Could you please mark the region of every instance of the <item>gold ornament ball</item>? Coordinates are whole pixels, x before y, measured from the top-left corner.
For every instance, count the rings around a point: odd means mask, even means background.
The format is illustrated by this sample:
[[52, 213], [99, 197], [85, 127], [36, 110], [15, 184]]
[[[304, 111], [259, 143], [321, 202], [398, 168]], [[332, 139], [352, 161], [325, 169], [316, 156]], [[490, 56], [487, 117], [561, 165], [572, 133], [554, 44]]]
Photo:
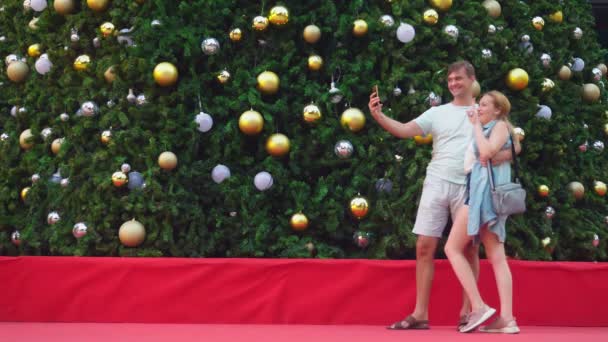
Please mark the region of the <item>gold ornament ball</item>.
[[423, 18], [424, 22], [431, 25], [435, 25], [438, 21], [439, 20], [439, 16], [438, 12], [434, 9], [428, 9], [423, 12]]
[[145, 228], [143, 224], [133, 219], [129, 221], [123, 223], [119, 229], [119, 239], [124, 246], [131, 247], [136, 247], [145, 241], [146, 233]]
[[172, 63], [166, 62], [161, 62], [154, 68], [153, 75], [155, 82], [159, 85], [163, 87], [172, 86], [177, 82], [178, 78], [178, 71], [176, 67]]
[[289, 153], [290, 147], [290, 142], [287, 136], [281, 133], [271, 134], [266, 143], [266, 151], [271, 155], [277, 157], [283, 156]]
[[416, 144], [421, 145], [427, 145], [432, 143], [433, 139], [431, 134], [426, 134], [428, 135], [418, 135], [414, 137], [414, 140]]
[[240, 41], [242, 38], [242, 31], [238, 28], [236, 28], [232, 30], [231, 31], [229, 34], [229, 38], [232, 40], [230, 41], [236, 42]]
[[21, 148], [25, 150], [28, 150], [32, 148], [34, 144], [32, 140], [33, 140], [34, 137], [30, 129], [25, 129], [20, 135], [19, 140]]
[[165, 151], [160, 154], [158, 158], [158, 163], [161, 168], [165, 170], [171, 170], [175, 169], [178, 163], [178, 161], [177, 157], [174, 153], [169, 151]]
[[271, 71], [264, 71], [257, 76], [257, 86], [258, 90], [265, 94], [269, 95], [274, 94], [278, 91], [280, 83], [279, 76], [278, 78], [277, 74]]
[[369, 210], [369, 204], [366, 198], [359, 196], [357, 196], [350, 201], [350, 210], [353, 216], [354, 216], [358, 219], [362, 219], [363, 218], [368, 214]]
[[100, 12], [105, 10], [108, 6], [110, 2], [109, 0], [87, 0], [87, 4], [90, 9], [96, 12]]
[[591, 103], [594, 102], [598, 101], [600, 97], [600, 91], [599, 87], [595, 84], [591, 83], [586, 83], [588, 84], [583, 85], [582, 91], [582, 95], [584, 100]]
[[249, 135], [256, 135], [260, 133], [263, 129], [264, 121], [262, 116], [259, 112], [252, 110], [248, 110], [241, 114], [239, 118], [239, 128], [244, 134]]
[[452, 4], [452, 0], [429, 0], [430, 4], [434, 7], [441, 11], [447, 11], [451, 8]]
[[111, 179], [112, 179], [112, 182], [115, 187], [121, 187], [127, 183], [128, 182], [128, 178], [126, 174], [121, 171], [116, 171], [118, 172], [114, 172]]
[[368, 29], [368, 25], [366, 21], [362, 19], [358, 19], [354, 21], [352, 31], [355, 36], [360, 37], [364, 36], [367, 33]]
[[536, 30], [542, 30], [544, 27], [545, 23], [543, 18], [538, 16], [532, 19], [532, 24]]
[[29, 66], [24, 62], [19, 60], [9, 64], [7, 68], [7, 75], [10, 80], [18, 83], [24, 81], [27, 76], [29, 72]]
[[558, 73], [558, 75], [560, 79], [565, 81], [570, 79], [572, 75], [572, 73], [571, 69], [567, 66], [566, 67], [565, 65], [561, 67]]
[[253, 20], [252, 24], [252, 28], [257, 31], [265, 31], [269, 24], [269, 19], [263, 16], [256, 16]]
[[319, 107], [314, 104], [311, 104], [304, 107], [303, 112], [303, 118], [306, 123], [313, 124], [318, 123], [318, 121], [322, 118], [322, 114], [319, 108]]
[[547, 78], [545, 78], [542, 83], [542, 91], [544, 92], [548, 92], [552, 90], [555, 86], [555, 84], [551, 79]]
[[563, 12], [560, 10], [549, 15], [549, 19], [553, 22], [558, 23], [562, 23], [563, 19]]
[[64, 138], [58, 138], [54, 140], [51, 145], [51, 150], [53, 154], [57, 155], [59, 152], [64, 141]]
[[270, 13], [268, 17], [269, 22], [274, 25], [279, 26], [283, 25], [287, 23], [289, 19], [289, 14], [288, 9], [282, 6], [274, 6], [270, 11]]
[[603, 196], [605, 195], [607, 191], [607, 187], [605, 183], [600, 181], [595, 181], [594, 184], [594, 190], [599, 196]]
[[110, 22], [106, 22], [100, 25], [100, 30], [103, 36], [106, 37], [107, 37], [113, 34], [115, 30], [115, 25]]
[[73, 12], [74, 8], [75, 8], [74, 1], [75, 0], [55, 0], [53, 5], [54, 5], [55, 12], [56, 11], [61, 15], [67, 15]]
[[608, 67], [603, 63], [601, 63], [597, 65], [597, 68], [601, 71], [603, 76], [607, 76], [606, 75], [608, 71]]
[[294, 231], [303, 231], [307, 229], [308, 227], [309, 222], [307, 217], [302, 213], [297, 213], [293, 215], [292, 216], [290, 220], [290, 225]]
[[317, 71], [320, 70], [323, 65], [323, 58], [317, 55], [311, 55], [308, 59], [308, 66], [309, 70], [313, 71]]
[[360, 109], [356, 108], [348, 108], [342, 113], [340, 121], [342, 126], [348, 129], [353, 132], [357, 132], [363, 129], [366, 121], [364, 113]]
[[100, 139], [102, 143], [107, 145], [110, 142], [112, 138], [112, 133], [110, 130], [106, 130], [102, 132], [101, 135]]
[[217, 79], [220, 84], [225, 84], [229, 81], [231, 76], [229, 72], [227, 70], [223, 70], [217, 75]]
[[574, 197], [578, 200], [582, 199], [584, 196], [584, 192], [585, 190], [583, 184], [579, 182], [575, 181], [568, 184], [568, 188]]
[[513, 130], [513, 134], [521, 143], [525, 138], [525, 132], [522, 128], [518, 127], [515, 127]]
[[107, 83], [112, 83], [116, 78], [115, 70], [115, 66], [109, 66], [104, 73], [104, 77]]
[[40, 56], [41, 54], [41, 48], [40, 44], [33, 44], [29, 46], [27, 52], [30, 57], [34, 57], [35, 58]]
[[472, 85], [472, 93], [474, 98], [476, 98], [480, 95], [481, 91], [480, 85], [478, 81], [476, 80], [475, 80]]
[[74, 69], [78, 71], [83, 71], [87, 70], [91, 62], [91, 58], [87, 55], [81, 55], [76, 58], [76, 59], [73, 64]]
[[525, 89], [528, 85], [529, 79], [528, 75], [526, 71], [520, 68], [515, 68], [510, 70], [507, 76], [506, 82], [509, 88], [517, 91]]
[[303, 39], [308, 43], [313, 44], [320, 40], [321, 35], [321, 31], [319, 27], [311, 24], [311, 25], [306, 26], [303, 32]]
[[547, 197], [549, 194], [550, 190], [548, 186], [546, 185], [540, 185], [538, 188], [538, 193], [540, 197]]
[[31, 189], [31, 187], [25, 187], [21, 190], [20, 194], [21, 200], [24, 201], [26, 200], [28, 194]]
[[607, 134], [608, 136], [608, 122], [606, 125], [605, 123], [604, 130], [605, 134]]
[[498, 18], [501, 14], [501, 6], [499, 2], [495, 0], [485, 0], [482, 4], [485, 8], [487, 11], [489, 16], [493, 18]]

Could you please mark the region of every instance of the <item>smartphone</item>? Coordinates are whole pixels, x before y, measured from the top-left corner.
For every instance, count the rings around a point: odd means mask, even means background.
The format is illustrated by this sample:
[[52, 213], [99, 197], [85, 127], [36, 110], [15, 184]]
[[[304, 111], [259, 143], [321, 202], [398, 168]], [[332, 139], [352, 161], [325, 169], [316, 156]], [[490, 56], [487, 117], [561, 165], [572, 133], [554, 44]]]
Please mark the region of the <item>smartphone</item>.
[[378, 95], [379, 97], [378, 92], [378, 87], [376, 84], [374, 87], [374, 90], [377, 96]]

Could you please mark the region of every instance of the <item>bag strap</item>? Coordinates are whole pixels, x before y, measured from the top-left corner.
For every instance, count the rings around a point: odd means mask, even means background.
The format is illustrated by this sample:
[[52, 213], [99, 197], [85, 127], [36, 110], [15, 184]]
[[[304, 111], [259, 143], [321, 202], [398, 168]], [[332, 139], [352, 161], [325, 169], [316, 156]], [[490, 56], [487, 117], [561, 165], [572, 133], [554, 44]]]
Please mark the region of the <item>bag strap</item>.
[[[515, 181], [516, 183], [520, 183], [519, 179], [518, 166], [517, 157], [515, 152], [513, 139], [511, 135], [512, 134], [509, 134], [509, 138], [511, 142], [511, 146], [512, 158], [514, 165]], [[495, 190], [494, 177], [492, 163], [492, 162], [491, 158], [488, 162], [488, 168], [487, 166], [489, 177], [489, 178], [491, 189], [493, 192]]]

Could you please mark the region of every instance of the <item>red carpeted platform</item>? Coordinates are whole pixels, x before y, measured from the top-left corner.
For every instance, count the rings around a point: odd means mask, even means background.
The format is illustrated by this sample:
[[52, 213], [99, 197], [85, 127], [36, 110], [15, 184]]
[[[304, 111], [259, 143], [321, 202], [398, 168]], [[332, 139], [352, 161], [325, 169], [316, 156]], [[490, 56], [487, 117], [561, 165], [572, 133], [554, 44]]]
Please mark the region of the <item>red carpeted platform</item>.
[[[401, 318], [412, 310], [415, 299], [415, 263], [411, 261], [262, 259], [107, 258], [70, 257], [0, 257], [0, 321], [27, 322], [91, 322], [247, 324], [271, 324], [384, 325]], [[520, 325], [608, 327], [608, 264], [511, 261], [515, 298], [514, 309]], [[432, 326], [451, 326], [455, 324], [461, 299], [461, 291], [448, 262], [443, 260], [437, 262], [430, 317]], [[490, 304], [497, 305], [497, 298], [491, 266], [483, 262], [480, 288]]]

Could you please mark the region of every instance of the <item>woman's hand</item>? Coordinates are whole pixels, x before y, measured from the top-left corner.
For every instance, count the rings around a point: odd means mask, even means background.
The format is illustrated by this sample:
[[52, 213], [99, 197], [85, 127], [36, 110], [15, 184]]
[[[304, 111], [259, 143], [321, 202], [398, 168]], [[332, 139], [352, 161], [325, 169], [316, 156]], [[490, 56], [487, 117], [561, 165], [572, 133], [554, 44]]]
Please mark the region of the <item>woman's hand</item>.
[[371, 93], [369, 102], [368, 106], [370, 110], [371, 115], [376, 119], [377, 119], [383, 114], [382, 111], [382, 104], [378, 95], [377, 88], [376, 86], [376, 89]]
[[474, 105], [466, 111], [466, 113], [471, 123], [474, 125], [479, 122], [479, 109], [477, 105]]

